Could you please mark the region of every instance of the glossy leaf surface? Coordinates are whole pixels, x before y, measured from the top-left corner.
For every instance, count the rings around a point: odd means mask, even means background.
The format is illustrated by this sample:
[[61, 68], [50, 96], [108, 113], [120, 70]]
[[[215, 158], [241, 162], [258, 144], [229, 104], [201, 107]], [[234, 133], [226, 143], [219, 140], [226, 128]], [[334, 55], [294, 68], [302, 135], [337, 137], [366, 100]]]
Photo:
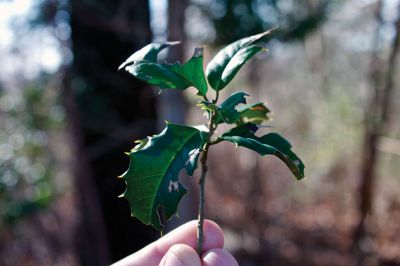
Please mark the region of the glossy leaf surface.
[[135, 77], [144, 81], [152, 85], [157, 86], [163, 89], [177, 89], [184, 90], [191, 86], [197, 88], [198, 94], [204, 96], [207, 91], [207, 85], [203, 69], [203, 48], [196, 48], [194, 54], [191, 59], [184, 64], [174, 63], [176, 64], [163, 64], [157, 63], [157, 55], [159, 51], [176, 43], [167, 43], [163, 46], [160, 45], [156, 46], [153, 45], [146, 49], [149, 45], [135, 53], [124, 63], [119, 68], [123, 68]]
[[179, 181], [178, 177], [181, 170], [185, 169], [188, 175], [192, 175], [197, 166], [197, 163], [200, 151], [204, 143], [204, 135], [205, 133], [195, 128], [178, 125], [168, 124], [166, 128], [163, 132], [147, 139], [139, 141], [138, 145], [129, 152], [130, 164], [128, 169], [121, 177], [125, 179], [127, 186], [126, 190], [122, 196], [129, 201], [132, 216], [137, 218], [145, 224], [150, 224], [157, 229], [162, 229], [159, 216], [159, 209], [162, 205], [167, 220], [177, 211], [178, 205], [187, 190]]
[[246, 93], [241, 91], [234, 93], [227, 98], [226, 99], [221, 105], [222, 108], [227, 109], [234, 109], [237, 105], [246, 103], [246, 96], [250, 96]]
[[253, 44], [259, 41], [265, 36], [272, 31], [267, 31], [262, 33], [245, 38], [239, 40], [230, 44], [217, 53], [217, 54], [208, 64], [206, 70], [206, 75], [209, 83], [214, 90], [218, 91], [224, 88], [233, 78], [246, 61], [247, 61], [257, 53], [260, 51], [265, 50], [263, 47], [258, 46]]
[[265, 121], [269, 120], [268, 113], [270, 113], [270, 110], [266, 107], [264, 103], [259, 102], [257, 103], [249, 104], [240, 106], [236, 109], [240, 114], [240, 122], [237, 124], [252, 123], [257, 124], [261, 124]]
[[190, 85], [198, 89], [199, 93], [198, 94], [203, 96], [206, 95], [207, 89], [207, 84], [204, 73], [203, 66], [203, 48], [195, 48], [193, 57], [183, 65], [175, 64], [171, 66], [171, 70], [183, 77], [190, 83]]
[[234, 143], [239, 146], [245, 147], [255, 151], [263, 156], [269, 154], [275, 155], [285, 163], [298, 180], [304, 178], [304, 166], [303, 162], [299, 159], [297, 155], [291, 151], [291, 144], [283, 137], [276, 133], [270, 133], [265, 135], [261, 137], [257, 137], [254, 133], [258, 128], [255, 124], [245, 124], [236, 127], [228, 131], [221, 136], [220, 139]]
[[119, 70], [125, 67], [130, 64], [132, 64], [139, 61], [148, 61], [152, 62], [157, 63], [157, 58], [160, 51], [173, 45], [179, 44], [181, 42], [167, 42], [165, 43], [152, 43], [146, 46], [132, 54], [126, 61], [119, 66]]
[[246, 98], [244, 97], [248, 96], [248, 94], [242, 91], [231, 94], [218, 108], [218, 112], [219, 110], [218, 116], [217, 123], [221, 123], [224, 122], [230, 124], [232, 124], [236, 122], [240, 118], [240, 114], [236, 109], [236, 107], [240, 104], [245, 104], [246, 102]]
[[171, 71], [171, 66], [165, 64], [161, 64], [155, 63], [148, 61], [140, 61], [136, 63], [125, 67], [128, 72], [137, 78], [142, 80], [152, 85], [157, 86], [163, 89], [178, 89], [183, 90], [192, 85], [187, 81], [187, 80], [173, 71]]

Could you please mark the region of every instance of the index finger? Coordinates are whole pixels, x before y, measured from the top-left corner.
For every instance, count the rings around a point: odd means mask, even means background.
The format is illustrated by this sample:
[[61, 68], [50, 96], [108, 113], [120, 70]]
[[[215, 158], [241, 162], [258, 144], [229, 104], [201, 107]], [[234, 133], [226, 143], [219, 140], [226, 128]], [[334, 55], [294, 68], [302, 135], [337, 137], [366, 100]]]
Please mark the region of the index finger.
[[[197, 221], [192, 221], [183, 225], [172, 231], [163, 237], [135, 253], [113, 264], [113, 266], [137, 266], [141, 265], [158, 266], [162, 258], [169, 249], [171, 247], [176, 244], [185, 244], [195, 249], [197, 242]], [[211, 249], [218, 248], [223, 248], [224, 240], [222, 229], [215, 223], [210, 220], [205, 220], [203, 228], [204, 236], [203, 248], [204, 252]]]

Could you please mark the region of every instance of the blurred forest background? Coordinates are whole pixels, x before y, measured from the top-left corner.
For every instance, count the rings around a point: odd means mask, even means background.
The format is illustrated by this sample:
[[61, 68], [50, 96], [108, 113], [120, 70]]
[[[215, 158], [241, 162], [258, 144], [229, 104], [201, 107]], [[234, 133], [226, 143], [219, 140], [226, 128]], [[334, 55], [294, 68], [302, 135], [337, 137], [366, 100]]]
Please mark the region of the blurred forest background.
[[[398, 67], [400, 43], [400, 1], [396, 0], [153, 0], [0, 0], [0, 265], [107, 265], [139, 249], [158, 237], [158, 232], [131, 218], [127, 202], [117, 197], [125, 190], [123, 181], [115, 178], [127, 169], [128, 159], [123, 153], [133, 147], [133, 140], [159, 132], [166, 120], [177, 123], [200, 124], [205, 119], [194, 106], [197, 99], [188, 92], [173, 91], [159, 95], [158, 89], [147, 86], [117, 68], [131, 53], [152, 41], [181, 40], [183, 45], [172, 48], [164, 57], [169, 62], [188, 59], [194, 46], [206, 45], [206, 63], [223, 44], [278, 26], [266, 45], [270, 51], [251, 60], [224, 95], [243, 89], [266, 103], [273, 113], [271, 125], [291, 141], [297, 153], [306, 164], [306, 180], [296, 182], [281, 161], [271, 157], [260, 158], [250, 151], [223, 143], [211, 150], [207, 186], [207, 217], [220, 223], [226, 233], [226, 248], [231, 251], [242, 265], [400, 265], [400, 71]], [[181, 180], [193, 190], [180, 206], [180, 218], [168, 222], [169, 229], [197, 216], [196, 178]]]

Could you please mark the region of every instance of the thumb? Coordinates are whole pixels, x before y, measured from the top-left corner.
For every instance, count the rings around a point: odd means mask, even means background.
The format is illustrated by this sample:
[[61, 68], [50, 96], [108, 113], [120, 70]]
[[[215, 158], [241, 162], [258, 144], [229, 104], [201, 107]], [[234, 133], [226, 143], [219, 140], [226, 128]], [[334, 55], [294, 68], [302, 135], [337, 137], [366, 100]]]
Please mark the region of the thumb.
[[189, 246], [187, 245], [181, 244], [177, 244], [172, 246], [164, 256], [161, 261], [159, 265], [162, 266], [201, 266], [201, 262], [199, 257], [195, 250]]

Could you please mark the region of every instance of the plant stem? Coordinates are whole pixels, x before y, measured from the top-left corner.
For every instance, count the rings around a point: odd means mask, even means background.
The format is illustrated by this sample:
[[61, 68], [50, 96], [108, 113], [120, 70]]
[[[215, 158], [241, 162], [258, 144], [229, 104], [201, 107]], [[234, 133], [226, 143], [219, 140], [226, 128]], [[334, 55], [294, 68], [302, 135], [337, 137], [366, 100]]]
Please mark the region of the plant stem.
[[208, 147], [208, 143], [206, 143], [206, 145], [202, 155], [201, 162], [201, 176], [199, 182], [200, 189], [199, 202], [198, 224], [197, 229], [197, 251], [199, 255], [201, 255], [203, 250], [203, 228], [205, 212], [205, 180], [207, 172], [207, 167]]
[[[200, 161], [201, 165], [201, 176], [199, 182], [200, 189], [199, 198], [199, 211], [198, 215], [197, 236], [197, 251], [200, 256], [203, 251], [203, 245], [204, 237], [203, 228], [205, 213], [205, 182], [207, 171], [207, 165], [208, 151], [211, 144], [212, 144], [211, 139], [217, 126], [218, 125], [214, 122], [216, 118], [216, 112], [212, 112], [210, 116], [209, 123], [209, 132], [207, 140], [203, 148], [202, 156]], [[218, 98], [218, 93], [216, 98]]]
[[219, 92], [217, 89], [215, 99], [211, 102], [215, 104], [218, 100], [219, 96]]

